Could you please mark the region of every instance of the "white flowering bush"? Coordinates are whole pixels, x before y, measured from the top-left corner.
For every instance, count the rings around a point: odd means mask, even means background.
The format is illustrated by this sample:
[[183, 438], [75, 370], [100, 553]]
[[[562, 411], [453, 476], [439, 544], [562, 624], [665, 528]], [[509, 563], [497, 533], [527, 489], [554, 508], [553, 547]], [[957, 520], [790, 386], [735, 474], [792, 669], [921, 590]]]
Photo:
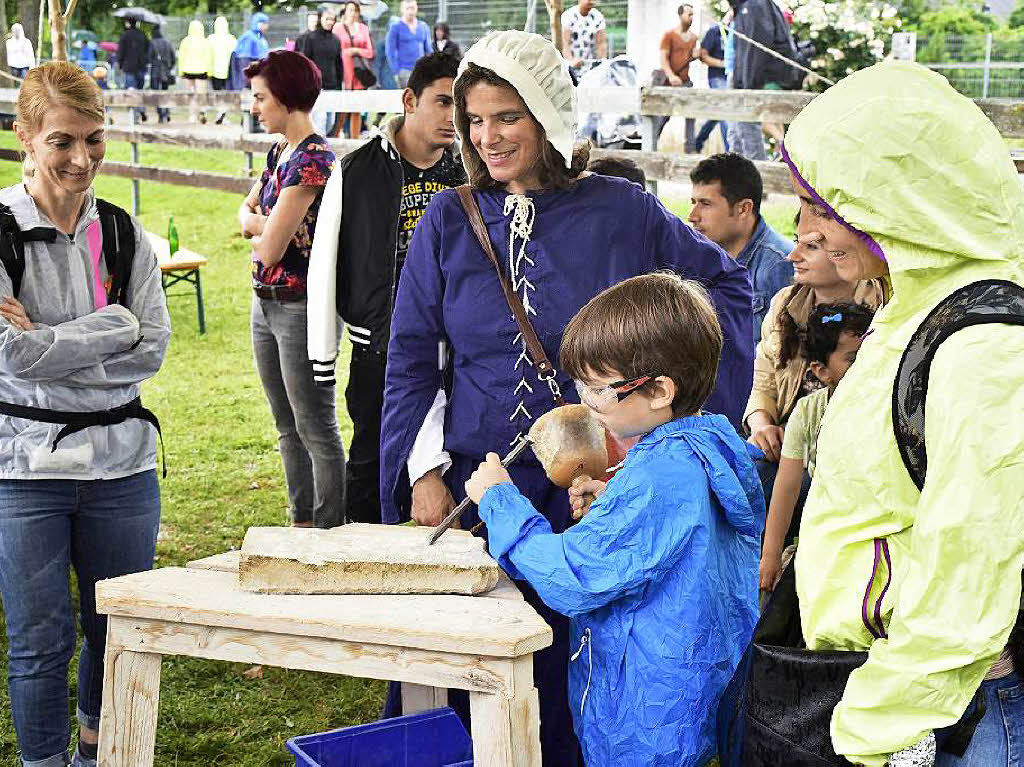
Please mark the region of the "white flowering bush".
[[[840, 0], [833, 2], [822, 0], [789, 0], [789, 5], [793, 13], [792, 32], [797, 41], [810, 41], [816, 49], [810, 64], [811, 69], [834, 81], [881, 60], [889, 47], [893, 32], [899, 31], [901, 24], [896, 7], [880, 0]], [[813, 90], [823, 90], [826, 86], [822, 81], [808, 83]]]

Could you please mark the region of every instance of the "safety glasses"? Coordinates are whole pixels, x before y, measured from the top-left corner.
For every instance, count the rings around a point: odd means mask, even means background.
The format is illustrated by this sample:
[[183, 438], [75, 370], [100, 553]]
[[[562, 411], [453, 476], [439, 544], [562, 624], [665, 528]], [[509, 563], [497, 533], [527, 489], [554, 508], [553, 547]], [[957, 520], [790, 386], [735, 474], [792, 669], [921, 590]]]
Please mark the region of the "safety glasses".
[[656, 376], [646, 375], [630, 379], [614, 382], [599, 388], [592, 387], [578, 380], [574, 382], [582, 403], [596, 411], [603, 413], [627, 397]]

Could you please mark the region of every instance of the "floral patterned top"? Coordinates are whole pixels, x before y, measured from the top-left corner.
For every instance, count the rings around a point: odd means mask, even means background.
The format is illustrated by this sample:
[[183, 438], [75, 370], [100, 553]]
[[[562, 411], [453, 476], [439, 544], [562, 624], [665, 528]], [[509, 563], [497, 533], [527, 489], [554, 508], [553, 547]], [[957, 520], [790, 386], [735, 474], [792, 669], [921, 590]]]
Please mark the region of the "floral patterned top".
[[317, 217], [322, 197], [322, 190], [334, 167], [335, 157], [322, 136], [313, 133], [298, 144], [290, 157], [278, 166], [278, 159], [286, 146], [286, 141], [279, 142], [268, 152], [266, 169], [262, 173], [259, 200], [260, 213], [269, 216], [280, 196], [282, 190], [290, 186], [316, 186], [321, 188], [288, 245], [282, 259], [273, 267], [265, 267], [254, 259], [254, 286], [285, 286], [297, 290], [305, 291], [309, 259]]

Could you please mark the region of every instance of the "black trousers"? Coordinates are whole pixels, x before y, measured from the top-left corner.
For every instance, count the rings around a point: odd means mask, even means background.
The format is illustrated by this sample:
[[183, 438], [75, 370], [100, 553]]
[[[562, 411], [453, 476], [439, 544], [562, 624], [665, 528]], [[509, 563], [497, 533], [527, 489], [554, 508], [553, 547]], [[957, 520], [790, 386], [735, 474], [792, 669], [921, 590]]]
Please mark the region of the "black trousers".
[[353, 344], [348, 381], [345, 393], [347, 410], [353, 425], [353, 437], [348, 457], [346, 487], [346, 518], [348, 522], [381, 523], [380, 488], [380, 450], [381, 426], [386, 360], [386, 352], [358, 344]]

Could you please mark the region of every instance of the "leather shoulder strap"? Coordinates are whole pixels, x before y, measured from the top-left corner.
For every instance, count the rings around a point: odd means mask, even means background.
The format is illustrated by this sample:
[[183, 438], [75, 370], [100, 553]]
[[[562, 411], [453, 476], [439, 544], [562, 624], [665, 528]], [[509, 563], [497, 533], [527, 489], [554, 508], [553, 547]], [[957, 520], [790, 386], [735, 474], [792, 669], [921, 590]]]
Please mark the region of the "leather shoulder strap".
[[[477, 239], [496, 272], [503, 291], [526, 346], [531, 361], [541, 379], [554, 381], [555, 372], [531, 323], [521, 301], [514, 290], [509, 277], [502, 271], [496, 253], [490, 240], [472, 189], [469, 185], [459, 185], [456, 190]], [[552, 393], [557, 403], [562, 405], [562, 397], [557, 387], [552, 387]]]

